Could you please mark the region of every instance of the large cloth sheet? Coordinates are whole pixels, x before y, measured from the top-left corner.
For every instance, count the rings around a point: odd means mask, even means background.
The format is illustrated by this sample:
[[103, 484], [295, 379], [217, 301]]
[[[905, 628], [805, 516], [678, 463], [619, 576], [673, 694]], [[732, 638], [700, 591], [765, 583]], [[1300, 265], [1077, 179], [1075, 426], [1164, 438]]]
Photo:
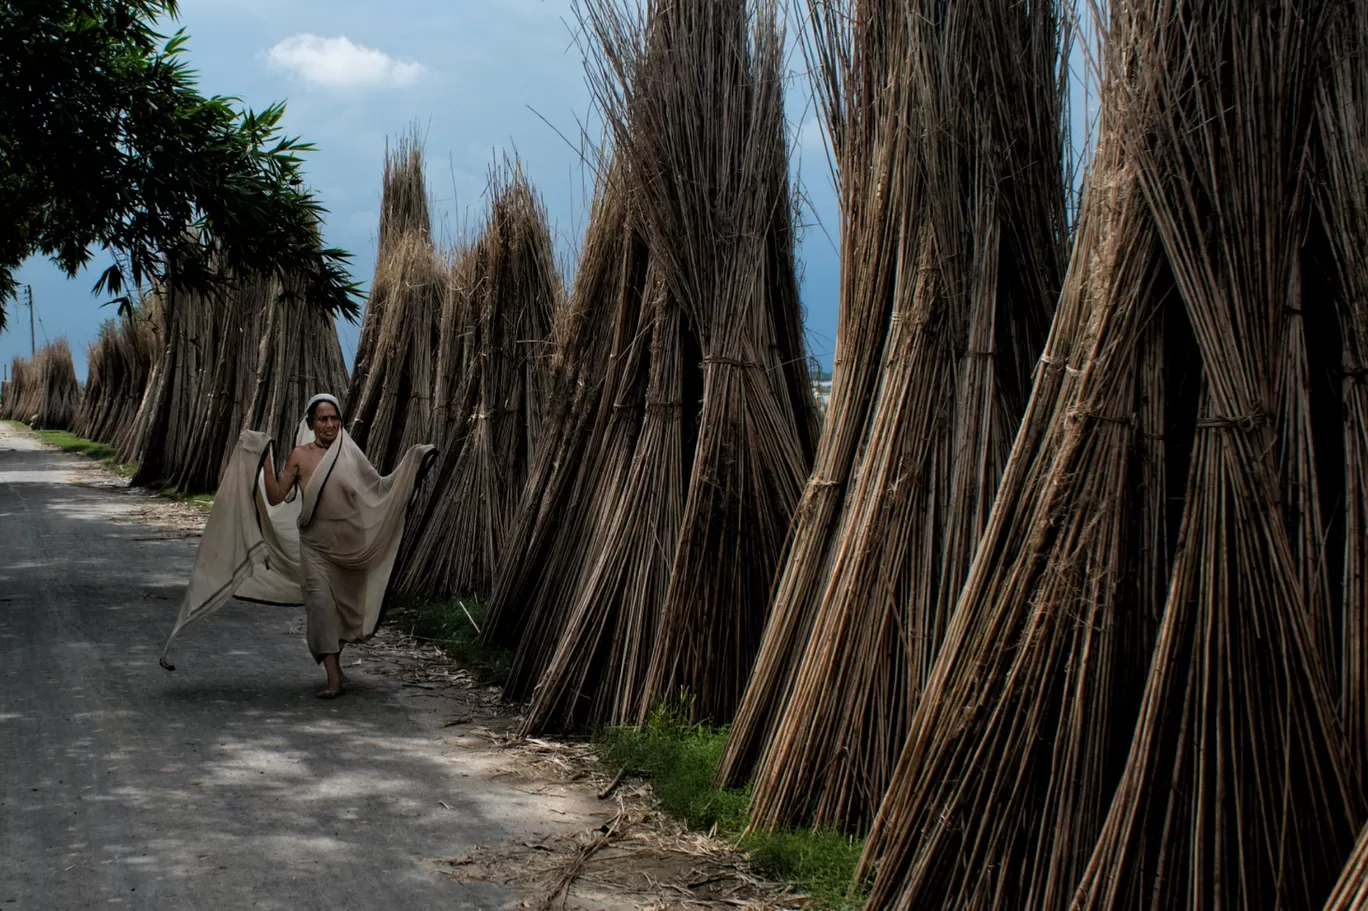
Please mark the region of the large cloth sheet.
[[[327, 452], [301, 495], [296, 489], [278, 506], [268, 504], [262, 470], [266, 458], [274, 458], [272, 441], [263, 433], [244, 430], [231, 456], [204, 531], [180, 612], [160, 659], [163, 668], [175, 669], [166, 659], [172, 642], [186, 626], [212, 614], [232, 599], [307, 607], [310, 652], [317, 658], [337, 650], [341, 642], [364, 641], [374, 633], [402, 537], [408, 503], [434, 448], [426, 445], [411, 447], [393, 473], [382, 478], [344, 429]], [[303, 423], [294, 444], [305, 445], [314, 437]]]

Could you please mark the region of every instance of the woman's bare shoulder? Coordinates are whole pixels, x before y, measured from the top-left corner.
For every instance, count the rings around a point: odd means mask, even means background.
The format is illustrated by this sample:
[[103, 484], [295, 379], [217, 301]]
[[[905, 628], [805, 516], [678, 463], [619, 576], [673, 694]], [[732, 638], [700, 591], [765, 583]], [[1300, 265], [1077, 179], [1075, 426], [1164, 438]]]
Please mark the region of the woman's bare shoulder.
[[295, 447], [287, 461], [296, 465], [311, 468], [316, 467], [321, 461], [325, 451], [311, 445]]

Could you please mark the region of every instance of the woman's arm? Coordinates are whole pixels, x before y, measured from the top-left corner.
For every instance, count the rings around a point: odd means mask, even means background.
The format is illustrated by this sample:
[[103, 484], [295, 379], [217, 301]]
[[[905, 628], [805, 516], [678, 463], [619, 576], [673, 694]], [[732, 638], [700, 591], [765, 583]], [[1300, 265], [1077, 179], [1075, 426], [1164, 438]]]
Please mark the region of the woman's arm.
[[272, 505], [278, 505], [287, 497], [299, 477], [299, 467], [296, 452], [292, 451], [287, 460], [284, 471], [278, 475], [272, 459], [267, 459], [263, 465], [263, 471], [268, 503]]

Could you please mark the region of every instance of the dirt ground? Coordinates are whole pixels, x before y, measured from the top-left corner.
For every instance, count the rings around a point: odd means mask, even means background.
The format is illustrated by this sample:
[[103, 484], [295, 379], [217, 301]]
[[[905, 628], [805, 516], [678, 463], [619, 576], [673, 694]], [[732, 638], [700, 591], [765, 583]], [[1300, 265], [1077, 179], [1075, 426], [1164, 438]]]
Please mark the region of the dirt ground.
[[[528, 797], [512, 811], [518, 837], [495, 844], [479, 845], [457, 857], [431, 856], [431, 875], [457, 884], [495, 883], [517, 898], [508, 907], [534, 909], [683, 909], [720, 908], [769, 909], [801, 907], [802, 898], [754, 874], [743, 856], [722, 839], [686, 830], [656, 811], [649, 784], [617, 779], [595, 758], [591, 744], [516, 738], [518, 707], [502, 703], [497, 689], [485, 686], [435, 648], [384, 627], [370, 643], [344, 653], [344, 668], [362, 675], [378, 675], [398, 683], [419, 724], [439, 734], [452, 777], [464, 789], [513, 787]], [[83, 459], [69, 464], [71, 484], [113, 490], [122, 489], [135, 503], [109, 518], [116, 522], [135, 522], [148, 526], [148, 540], [199, 537], [208, 515], [204, 508], [129, 488], [127, 480], [94, 461]], [[286, 635], [302, 636], [302, 617]]]

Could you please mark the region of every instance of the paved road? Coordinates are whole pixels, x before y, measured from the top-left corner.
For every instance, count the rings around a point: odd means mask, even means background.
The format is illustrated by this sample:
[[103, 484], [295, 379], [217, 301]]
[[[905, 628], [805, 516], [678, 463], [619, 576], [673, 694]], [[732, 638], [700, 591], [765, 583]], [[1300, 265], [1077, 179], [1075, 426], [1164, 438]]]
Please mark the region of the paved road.
[[424, 725], [392, 682], [362, 674], [356, 690], [332, 704], [311, 698], [322, 677], [298, 636], [287, 634], [301, 619], [296, 610], [232, 606], [178, 640], [174, 675], [159, 669], [156, 658], [176, 611], [198, 539], [166, 538], [155, 529], [128, 521], [137, 501], [132, 493], [71, 485], [78, 457], [35, 449], [27, 439], [0, 429], [0, 911], [101, 908], [194, 909], [434, 909], [498, 907], [509, 897], [496, 887], [461, 885], [430, 873], [427, 858], [457, 855], [475, 842], [492, 843], [509, 836], [487, 799], [463, 793], [431, 724]]

